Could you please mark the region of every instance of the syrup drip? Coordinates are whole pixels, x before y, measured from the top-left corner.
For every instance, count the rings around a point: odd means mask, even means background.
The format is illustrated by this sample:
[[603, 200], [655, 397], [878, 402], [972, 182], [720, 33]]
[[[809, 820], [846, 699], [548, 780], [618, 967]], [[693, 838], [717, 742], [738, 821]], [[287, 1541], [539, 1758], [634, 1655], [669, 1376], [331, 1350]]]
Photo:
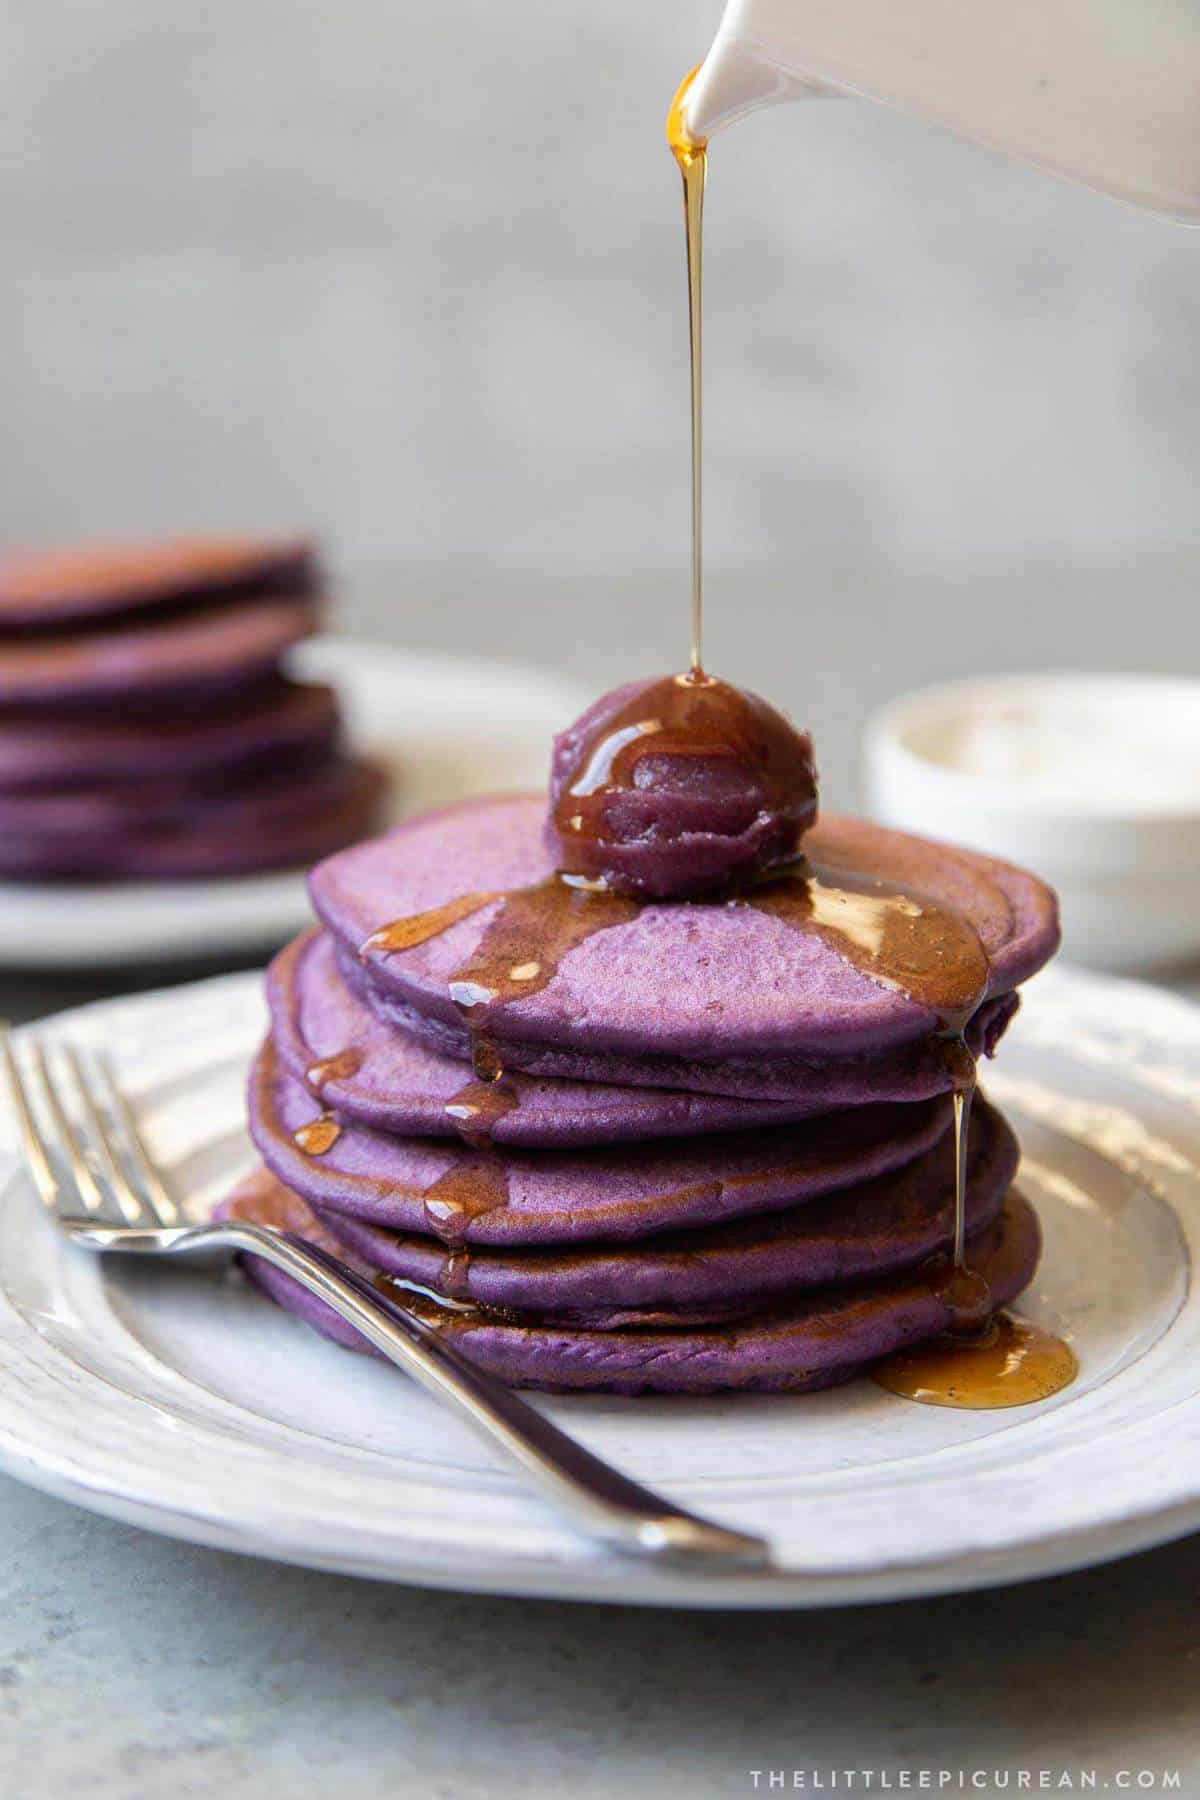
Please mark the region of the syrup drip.
[[[472, 1044], [472, 1068], [478, 1084], [483, 1087], [497, 1087], [503, 1076], [503, 1062], [501, 1053], [495, 1042], [482, 1034], [477, 1034]], [[514, 1095], [512, 1104], [517, 1104]], [[490, 1104], [485, 1110], [492, 1110]]]
[[352, 1048], [347, 1049], [317, 1061], [306, 1070], [306, 1080], [309, 1086], [318, 1092], [329, 1082], [347, 1080], [358, 1072], [362, 1064], [362, 1053]]
[[496, 892], [469, 894], [427, 911], [391, 922], [370, 935], [361, 947], [360, 954], [364, 959], [373, 951], [389, 954], [413, 948], [438, 935], [502, 896]]
[[454, 1164], [425, 1194], [424, 1211], [427, 1227], [437, 1237], [456, 1246], [449, 1254], [438, 1281], [448, 1293], [456, 1290], [447, 1283], [456, 1279], [465, 1287], [470, 1254], [460, 1246], [471, 1220], [509, 1203], [507, 1168], [492, 1146], [495, 1124], [520, 1103], [515, 1087], [503, 1078], [501, 1058], [492, 1040], [472, 1032], [472, 1059], [478, 1078], [453, 1094], [443, 1107], [467, 1149]]
[[[447, 1103], [457, 1128], [463, 1117], [458, 1105], [471, 1109], [468, 1119], [487, 1125], [517, 1104], [516, 1092], [504, 1082], [503, 1054], [486, 1030], [491, 1009], [539, 992], [551, 981], [565, 955], [598, 931], [634, 919], [640, 909], [638, 903], [584, 883], [570, 882], [555, 874], [528, 888], [463, 896], [440, 907], [387, 924], [369, 936], [359, 950], [364, 960], [373, 952], [388, 954], [418, 946], [493, 902], [503, 902], [469, 958], [449, 979], [449, 994], [468, 1030], [475, 1083]], [[479, 1088], [492, 1087], [497, 1091], [485, 1102]]]
[[548, 920], [561, 919], [562, 954], [588, 932], [570, 924], [588, 897], [553, 878], [537, 887], [508, 894], [485, 892], [462, 896], [439, 907], [390, 923], [369, 936], [359, 952], [365, 958], [373, 952], [388, 954], [416, 947], [499, 899], [504, 903], [473, 954], [450, 981], [450, 995], [468, 1027], [475, 1080], [451, 1097], [444, 1107], [468, 1150], [424, 1193], [423, 1210], [427, 1231], [447, 1244], [462, 1246], [472, 1220], [509, 1204], [507, 1170], [490, 1144], [495, 1122], [519, 1103], [515, 1089], [505, 1081], [502, 1058], [478, 1014], [493, 1003], [536, 991], [552, 977], [556, 964], [549, 950], [540, 947], [547, 937], [534, 930], [534, 914], [545, 911]]
[[298, 1128], [293, 1134], [293, 1140], [301, 1151], [313, 1157], [324, 1155], [334, 1146], [341, 1134], [342, 1126], [330, 1113], [323, 1113], [315, 1119]]
[[747, 904], [820, 941], [875, 982], [905, 995], [937, 1016], [943, 1034], [959, 1045], [970, 1062], [963, 1035], [967, 1024], [987, 993], [990, 962], [974, 930], [963, 916], [880, 879], [868, 870], [841, 867], [833, 869], [801, 862], [784, 874], [770, 876], [735, 899], [735, 904]]
[[[465, 1143], [476, 1149], [484, 1147], [492, 1141], [496, 1124], [519, 1104], [519, 1097], [512, 1083], [496, 1076], [471, 1082], [458, 1091], [446, 1102], [443, 1110], [452, 1120], [456, 1130]], [[494, 1046], [489, 1046], [494, 1054]]]
[[[445, 1299], [466, 1302], [471, 1301], [469, 1278], [472, 1260], [470, 1251], [462, 1246], [447, 1248], [435, 1275], [431, 1279], [428, 1285], [434, 1294]], [[397, 1233], [393, 1239], [397, 1251], [424, 1255], [429, 1249], [427, 1240], [422, 1236]], [[392, 1280], [406, 1279], [411, 1281], [415, 1278], [392, 1276]]]
[[375, 1278], [375, 1286], [388, 1297], [397, 1301], [405, 1310], [432, 1327], [439, 1328], [452, 1322], [462, 1327], [488, 1322], [507, 1324], [521, 1323], [521, 1315], [510, 1309], [463, 1300], [443, 1294], [423, 1284], [402, 1276], [382, 1274]]
[[641, 909], [636, 901], [553, 875], [541, 883], [508, 893], [471, 956], [451, 977], [448, 993], [469, 1026], [481, 1029], [490, 1011], [542, 991], [547, 986], [566, 955], [600, 931], [635, 919]]
[[425, 1324], [437, 1329], [452, 1321], [467, 1324], [480, 1321], [485, 1310], [473, 1304], [439, 1293], [425, 1285], [397, 1275], [382, 1274], [376, 1277], [374, 1284], [384, 1295], [397, 1301], [404, 1310]]
[[470, 1299], [469, 1280], [471, 1257], [468, 1250], [460, 1248], [449, 1251], [438, 1273], [437, 1292], [464, 1301]]
[[689, 312], [692, 508], [692, 630], [691, 671], [695, 676], [702, 672], [702, 285], [703, 207], [707, 173], [707, 142], [689, 137], [684, 120], [684, 106], [699, 65], [681, 83], [669, 111], [666, 128], [667, 140], [683, 179]]
[[1033, 1403], [1050, 1397], [1069, 1385], [1078, 1374], [1078, 1361], [1068, 1343], [1015, 1314], [1000, 1312], [976, 1335], [968, 1339], [945, 1336], [891, 1355], [871, 1372], [876, 1383], [895, 1395], [925, 1404], [968, 1409], [998, 1409]]
[[473, 1220], [507, 1205], [509, 1198], [507, 1172], [504, 1163], [494, 1150], [486, 1148], [478, 1151], [463, 1150], [447, 1170], [424, 1192], [423, 1207], [426, 1228], [431, 1235], [454, 1247], [461, 1247]]
[[952, 1247], [952, 1260], [956, 1272], [965, 1272], [965, 1231], [967, 1159], [971, 1111], [976, 1087], [976, 1074], [973, 1066], [970, 1086], [956, 1089], [953, 1095], [953, 1118], [955, 1165], [954, 1176], [954, 1231]]
[[919, 1273], [931, 1291], [949, 1310], [950, 1322], [944, 1335], [946, 1341], [976, 1342], [980, 1332], [987, 1328], [993, 1311], [991, 1291], [983, 1275], [969, 1267], [961, 1256], [938, 1254], [928, 1259]]

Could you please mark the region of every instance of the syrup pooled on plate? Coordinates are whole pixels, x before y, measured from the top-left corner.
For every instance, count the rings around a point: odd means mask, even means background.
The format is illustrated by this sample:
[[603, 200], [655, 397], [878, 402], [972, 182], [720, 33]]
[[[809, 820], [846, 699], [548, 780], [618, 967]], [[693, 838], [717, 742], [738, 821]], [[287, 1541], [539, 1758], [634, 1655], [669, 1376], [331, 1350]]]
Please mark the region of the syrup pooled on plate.
[[971, 1338], [944, 1336], [893, 1354], [874, 1367], [872, 1378], [887, 1391], [919, 1403], [964, 1409], [989, 1410], [1030, 1404], [1051, 1397], [1070, 1384], [1078, 1375], [1078, 1363], [1072, 1348], [1059, 1337], [1007, 1311], [996, 1314]]

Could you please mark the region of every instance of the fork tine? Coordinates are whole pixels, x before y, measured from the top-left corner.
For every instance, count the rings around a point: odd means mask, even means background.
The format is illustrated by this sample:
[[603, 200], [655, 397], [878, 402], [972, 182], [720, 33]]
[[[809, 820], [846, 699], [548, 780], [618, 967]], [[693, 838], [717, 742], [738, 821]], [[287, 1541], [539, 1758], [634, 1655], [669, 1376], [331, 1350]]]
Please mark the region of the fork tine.
[[7, 1022], [0, 1021], [0, 1069], [3, 1073], [4, 1085], [15, 1116], [27, 1166], [42, 1203], [50, 1210], [57, 1210], [59, 1189], [16, 1057], [10, 1028]]
[[143, 1225], [154, 1221], [151, 1210], [131, 1185], [119, 1161], [112, 1137], [97, 1105], [86, 1075], [81, 1057], [74, 1046], [65, 1044], [61, 1046], [62, 1059], [71, 1076], [88, 1130], [91, 1147], [99, 1161], [104, 1181], [111, 1192], [126, 1222], [132, 1225]]
[[44, 1048], [39, 1041], [33, 1040], [30, 1046], [30, 1059], [39, 1078], [49, 1113], [60, 1144], [66, 1155], [72, 1180], [84, 1209], [88, 1214], [101, 1215], [105, 1207], [104, 1195], [85, 1157], [78, 1135], [63, 1103], [57, 1086], [49, 1068]]
[[109, 1060], [103, 1052], [96, 1052], [91, 1059], [91, 1066], [108, 1111], [121, 1130], [129, 1161], [154, 1213], [161, 1224], [170, 1227], [181, 1223], [180, 1213], [149, 1153], [131, 1108], [115, 1079]]

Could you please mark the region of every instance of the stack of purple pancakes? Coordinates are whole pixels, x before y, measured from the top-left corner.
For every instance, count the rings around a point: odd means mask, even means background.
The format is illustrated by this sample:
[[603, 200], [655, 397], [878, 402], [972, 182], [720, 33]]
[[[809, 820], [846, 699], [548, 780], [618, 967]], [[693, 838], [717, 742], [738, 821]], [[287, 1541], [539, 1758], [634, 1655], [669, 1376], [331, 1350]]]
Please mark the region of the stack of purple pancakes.
[[[889, 1353], [937, 1336], [954, 1323], [955, 1303], [944, 1275], [955, 1226], [955, 1104], [965, 1062], [994, 1050], [1017, 1006], [1016, 988], [1052, 955], [1059, 934], [1053, 893], [1015, 867], [843, 818], [825, 817], [805, 835], [805, 861], [761, 883], [688, 898], [658, 898], [590, 880], [569, 882], [539, 795], [467, 802], [328, 859], [309, 878], [319, 927], [285, 949], [269, 971], [270, 1033], [250, 1077], [250, 1131], [265, 1165], [228, 1202], [236, 1216], [282, 1225], [332, 1250], [484, 1366], [514, 1386], [618, 1392], [805, 1391], [847, 1380]], [[1036, 1215], [1013, 1187], [1019, 1151], [1004, 1118], [979, 1095], [966, 1142], [963, 1221], [969, 1265], [999, 1309], [1028, 1285], [1041, 1249]], [[913, 997], [899, 978], [923, 932], [943, 960], [969, 944], [981, 975], [960, 1012]], [[364, 1343], [288, 1278], [252, 1262], [252, 1275], [276, 1301], [352, 1348]], [[724, 772], [719, 806], [743, 843]], [[686, 830], [701, 816], [688, 797]]]
[[182, 538], [149, 545], [87, 546], [68, 551], [23, 553], [0, 560], [0, 877], [32, 880], [189, 878], [305, 865], [364, 835], [376, 822], [383, 778], [374, 767], [343, 752], [337, 698], [328, 687], [295, 683], [280, 668], [287, 649], [317, 629], [322, 585], [316, 557], [307, 542], [233, 538]]

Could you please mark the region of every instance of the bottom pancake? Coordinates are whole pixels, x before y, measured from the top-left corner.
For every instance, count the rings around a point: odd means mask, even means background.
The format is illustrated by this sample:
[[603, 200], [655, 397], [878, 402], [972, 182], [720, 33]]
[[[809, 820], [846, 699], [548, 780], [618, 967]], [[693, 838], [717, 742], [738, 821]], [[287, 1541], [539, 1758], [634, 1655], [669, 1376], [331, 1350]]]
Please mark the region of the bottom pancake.
[[[405, 1293], [404, 1300], [465, 1356], [512, 1386], [564, 1391], [715, 1393], [725, 1391], [800, 1392], [844, 1382], [881, 1357], [939, 1335], [954, 1322], [945, 1294], [920, 1268], [875, 1280], [818, 1289], [728, 1324], [664, 1324], [646, 1322], [601, 1330], [543, 1322], [532, 1316]], [[1001, 1213], [972, 1239], [970, 1263], [987, 1281], [996, 1306], [1008, 1305], [1029, 1285], [1038, 1261], [1042, 1239], [1035, 1213], [1022, 1197], [1011, 1190]], [[242, 1218], [283, 1226], [325, 1247], [374, 1279], [380, 1272], [331, 1236], [304, 1203], [263, 1174], [245, 1183], [223, 1210]], [[247, 1258], [248, 1273], [271, 1298], [337, 1342], [359, 1351], [369, 1348], [361, 1337], [294, 1280], [254, 1258]]]

